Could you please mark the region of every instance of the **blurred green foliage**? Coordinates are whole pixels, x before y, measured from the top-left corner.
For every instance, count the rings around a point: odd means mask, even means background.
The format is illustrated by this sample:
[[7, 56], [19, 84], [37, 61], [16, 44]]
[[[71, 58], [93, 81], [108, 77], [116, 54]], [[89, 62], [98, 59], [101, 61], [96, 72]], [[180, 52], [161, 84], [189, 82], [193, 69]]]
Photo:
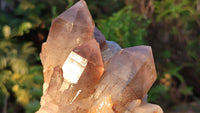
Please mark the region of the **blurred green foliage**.
[[41, 4], [30, 1], [22, 0], [16, 4], [14, 3], [17, 1], [1, 1], [6, 3], [6, 7], [1, 7], [0, 16], [0, 75], [0, 107], [1, 111], [10, 113], [17, 112], [23, 112], [32, 113], [36, 111], [40, 107], [39, 102], [40, 98], [42, 94], [42, 85], [43, 81], [42, 72], [42, 66], [36, 62], [41, 62], [36, 58], [40, 56], [39, 55], [36, 47], [34, 47], [34, 43], [30, 41], [23, 40], [23, 36], [30, 33], [30, 29], [33, 29], [37, 27], [41, 24], [42, 20], [40, 17], [41, 13], [40, 10], [45, 7]]
[[[95, 0], [86, 0], [96, 24], [105, 36], [107, 40], [112, 40], [117, 42], [123, 47], [127, 47], [139, 45], [151, 45], [153, 50], [158, 74], [158, 79], [150, 91], [148, 101], [159, 104], [164, 108], [168, 109], [170, 107], [185, 102], [190, 102], [199, 100], [200, 96], [200, 67], [200, 32], [199, 34], [200, 26], [200, 4], [199, 0], [103, 0], [99, 1]], [[50, 27], [52, 19], [74, 4], [78, 0], [40, 0], [0, 0], [0, 82], [0, 111], [5, 111], [6, 109], [8, 113], [19, 112], [33, 113], [40, 107], [39, 103], [42, 92], [42, 82], [43, 84], [42, 68], [39, 57], [40, 47], [42, 41], [44, 41]]]
[[[17, 42], [16, 39], [8, 38], [9, 39], [5, 38], [0, 40], [0, 46], [0, 86], [1, 92], [0, 90], [1, 95], [3, 95], [0, 100], [2, 101], [8, 97], [8, 100], [4, 100], [8, 102], [10, 98], [15, 98], [14, 102], [18, 103], [25, 107], [25, 108], [34, 102], [38, 102], [39, 103], [40, 96], [42, 95], [42, 87], [41, 87], [43, 82], [42, 73], [42, 68], [40, 65], [33, 63], [36, 62], [36, 57], [38, 57], [38, 55], [36, 52], [36, 48], [34, 47], [32, 42]], [[26, 108], [27, 112], [31, 110], [36, 110], [40, 107], [38, 103], [37, 106], [33, 107], [31, 109], [27, 109]], [[8, 112], [14, 112], [15, 110], [16, 109], [8, 109]], [[4, 103], [1, 102], [1, 106], [5, 105], [5, 101]], [[9, 105], [12, 103], [7, 103], [10, 107], [8, 108], [12, 107]], [[14, 108], [15, 104], [11, 106]]]
[[[116, 13], [115, 13], [110, 17], [105, 19], [99, 20], [97, 20], [98, 27], [99, 27], [102, 32], [105, 36], [107, 40], [111, 40], [116, 42], [122, 46], [123, 47], [128, 47], [145, 44], [145, 40], [143, 40], [143, 36], [144, 38], [147, 34], [147, 30], [146, 29], [149, 24], [150, 24], [150, 20], [143, 18], [142, 16], [132, 12], [132, 6], [126, 6], [126, 7]], [[105, 27], [105, 26], [109, 26], [110, 27]]]
[[[200, 59], [200, 53], [199, 49], [200, 45], [200, 41], [199, 39], [200, 35], [198, 31], [200, 29], [199, 18], [200, 15], [199, 10], [200, 5], [198, 0], [164, 0], [162, 1], [158, 0], [154, 0], [154, 4], [155, 10], [154, 9], [155, 20], [149, 32], [156, 32], [156, 34], [149, 35], [148, 39], [152, 46], [154, 51], [156, 51], [155, 58], [159, 75], [157, 82], [162, 88], [164, 84], [164, 87], [168, 89], [162, 91], [166, 93], [162, 96], [160, 92], [152, 91], [157, 89], [159, 90], [158, 86], [153, 87], [151, 91], [150, 90], [150, 95], [159, 95], [164, 98], [168, 95], [170, 101], [164, 101], [163, 105], [168, 106], [172, 106], [171, 102], [172, 103], [177, 104], [183, 102], [188, 102], [197, 100], [193, 98], [200, 97], [199, 87], [198, 89], [200, 77], [200, 70], [199, 66], [200, 62], [199, 57]], [[155, 100], [149, 99], [154, 102], [157, 101], [157, 103], [162, 103]]]
[[[38, 102], [39, 103], [40, 96], [42, 95], [41, 90], [42, 92], [42, 87], [41, 87], [43, 82], [42, 73], [42, 68], [39, 64], [35, 64], [36, 60], [36, 57], [38, 57], [38, 53], [36, 52], [36, 48], [34, 47], [32, 42], [20, 42], [15, 39], [17, 38], [7, 38], [5, 34], [4, 36], [6, 37], [0, 39], [0, 88], [0, 92], [2, 96], [0, 100], [1, 100], [1, 106], [5, 106], [5, 101], [9, 102], [7, 103], [9, 107], [8, 112], [13, 112], [16, 110], [14, 109], [10, 109], [15, 107], [15, 105], [10, 106], [10, 98], [14, 98], [16, 99], [11, 101], [13, 101], [20, 104], [26, 108], [26, 106], [28, 106], [34, 102]], [[33, 107], [30, 109], [26, 109], [27, 112], [32, 110], [36, 110], [40, 107], [38, 103], [37, 106]], [[8, 97], [8, 100], [5, 100], [4, 103], [2, 101]], [[7, 30], [2, 33], [6, 34]]]

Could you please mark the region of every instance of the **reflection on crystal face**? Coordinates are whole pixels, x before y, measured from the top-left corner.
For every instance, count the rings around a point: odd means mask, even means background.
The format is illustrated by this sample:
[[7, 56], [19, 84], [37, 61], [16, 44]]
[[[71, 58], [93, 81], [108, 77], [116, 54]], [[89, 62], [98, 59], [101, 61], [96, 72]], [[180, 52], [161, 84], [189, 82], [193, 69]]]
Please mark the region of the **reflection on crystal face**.
[[77, 97], [81, 92], [83, 90], [78, 90], [76, 94], [70, 103], [71, 104], [74, 102]]
[[88, 60], [80, 56], [79, 55], [72, 51], [69, 55], [67, 59], [63, 65], [63, 67], [62, 65], [63, 75], [64, 79], [70, 83], [72, 83], [76, 84], [78, 81], [84, 70], [85, 69], [88, 62]]

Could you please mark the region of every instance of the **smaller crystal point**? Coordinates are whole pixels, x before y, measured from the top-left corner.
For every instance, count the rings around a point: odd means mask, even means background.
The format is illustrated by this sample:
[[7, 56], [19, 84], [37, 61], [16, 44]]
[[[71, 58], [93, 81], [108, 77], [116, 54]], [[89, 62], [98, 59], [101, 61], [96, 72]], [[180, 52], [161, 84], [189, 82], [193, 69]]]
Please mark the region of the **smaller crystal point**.
[[88, 63], [86, 68], [78, 83], [76, 84], [80, 87], [79, 88], [83, 90], [83, 94], [85, 92], [91, 92], [88, 90], [92, 90], [92, 92], [94, 91], [94, 87], [98, 82], [102, 75], [104, 70], [103, 63], [101, 56], [99, 45], [95, 40], [94, 38], [86, 43], [74, 49], [73, 51], [78, 54], [84, 58], [88, 60]]
[[155, 80], [156, 80], [156, 72], [151, 49], [149, 46], [136, 46], [138, 47], [126, 48], [128, 49], [123, 49], [111, 58], [105, 65], [105, 71], [99, 84], [97, 87], [95, 94], [95, 98], [99, 98], [102, 96], [110, 94], [112, 97], [115, 111], [120, 112], [124, 112], [122, 108], [127, 104], [133, 100], [136, 99], [141, 99], [145, 96]]
[[52, 75], [51, 76], [51, 80], [49, 84], [49, 86], [47, 90], [47, 94], [53, 97], [55, 97], [55, 95], [57, 95], [60, 88], [64, 79], [63, 79], [61, 67], [57, 66], [58, 67], [55, 67]]
[[[154, 62], [151, 47], [149, 46], [138, 46], [134, 47], [128, 48], [123, 49], [130, 52], [138, 59], [133, 60], [135, 61], [135, 68], [138, 67], [138, 69], [135, 73], [134, 71], [134, 76], [130, 81], [123, 92], [119, 100], [119, 103], [121, 107], [128, 103], [132, 100], [137, 99], [142, 99], [146, 95], [150, 88], [152, 86], [156, 79], [157, 75], [156, 76], [156, 71]], [[118, 107], [115, 106], [116, 109], [118, 109]], [[120, 110], [121, 108], [119, 106]]]
[[[50, 82], [47, 87], [41, 99], [41, 106], [45, 105], [49, 103], [51, 103], [58, 104], [59, 102], [60, 97], [60, 93], [59, 90], [62, 84], [63, 80], [62, 71], [60, 67], [58, 66], [53, 69], [53, 73], [52, 73]], [[44, 85], [46, 84], [45, 82]], [[44, 87], [46, 87], [45, 85]]]
[[[143, 63], [133, 79], [130, 82], [126, 89], [124, 94], [129, 92], [132, 91], [136, 94], [136, 97], [140, 99], [144, 98], [144, 97], [147, 93], [155, 81], [157, 77], [156, 70], [153, 57], [152, 50], [150, 46], [135, 46], [137, 47], [125, 48], [125, 50], [132, 52], [134, 54], [136, 54], [141, 57], [137, 60], [143, 61]], [[124, 98], [123, 100], [125, 100]]]

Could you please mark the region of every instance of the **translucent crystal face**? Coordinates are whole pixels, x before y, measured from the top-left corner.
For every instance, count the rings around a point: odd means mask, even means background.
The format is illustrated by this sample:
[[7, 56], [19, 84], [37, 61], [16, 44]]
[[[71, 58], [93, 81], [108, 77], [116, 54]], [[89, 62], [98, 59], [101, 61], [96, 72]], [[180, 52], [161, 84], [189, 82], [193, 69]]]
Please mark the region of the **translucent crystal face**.
[[63, 75], [64, 79], [70, 83], [76, 84], [81, 76], [84, 70], [85, 69], [88, 62], [88, 60], [84, 58], [72, 51], [69, 55], [62, 67], [63, 73]]
[[52, 22], [50, 30], [48, 36], [47, 40], [42, 46], [42, 51], [40, 55], [44, 70], [45, 70], [44, 80], [48, 85], [51, 76], [53, 72], [51, 70], [57, 66], [62, 66], [68, 57], [71, 52], [74, 48], [83, 44], [87, 42], [92, 39], [94, 28], [95, 26], [93, 20], [85, 2], [86, 1], [81, 0], [70, 8], [55, 18]]

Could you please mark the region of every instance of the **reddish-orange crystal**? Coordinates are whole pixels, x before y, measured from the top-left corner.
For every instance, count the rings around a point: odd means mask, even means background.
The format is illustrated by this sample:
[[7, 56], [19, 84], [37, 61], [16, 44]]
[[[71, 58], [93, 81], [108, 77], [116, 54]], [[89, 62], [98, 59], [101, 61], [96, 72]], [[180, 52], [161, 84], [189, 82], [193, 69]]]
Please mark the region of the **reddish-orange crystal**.
[[156, 71], [152, 51], [150, 46], [139, 46], [122, 49], [118, 44], [112, 41], [106, 41], [104, 35], [95, 26], [86, 4], [84, 0], [81, 0], [54, 19], [51, 26], [47, 41], [42, 46], [42, 51], [40, 55], [43, 66], [44, 77], [43, 92], [40, 103], [41, 107], [36, 113], [151, 113], [149, 112], [163, 113], [162, 109], [159, 106], [145, 103], [143, 100], [148, 91], [156, 79]]
[[134, 47], [123, 49], [110, 59], [106, 65], [105, 66], [105, 71], [99, 84], [97, 87], [95, 94], [95, 98], [98, 98], [102, 96], [110, 94], [113, 100], [114, 108], [117, 112], [118, 111], [122, 112], [124, 110], [122, 108], [128, 103], [135, 99], [142, 99], [146, 94], [156, 79], [156, 72], [152, 54], [151, 47], [147, 46], [138, 46]]

